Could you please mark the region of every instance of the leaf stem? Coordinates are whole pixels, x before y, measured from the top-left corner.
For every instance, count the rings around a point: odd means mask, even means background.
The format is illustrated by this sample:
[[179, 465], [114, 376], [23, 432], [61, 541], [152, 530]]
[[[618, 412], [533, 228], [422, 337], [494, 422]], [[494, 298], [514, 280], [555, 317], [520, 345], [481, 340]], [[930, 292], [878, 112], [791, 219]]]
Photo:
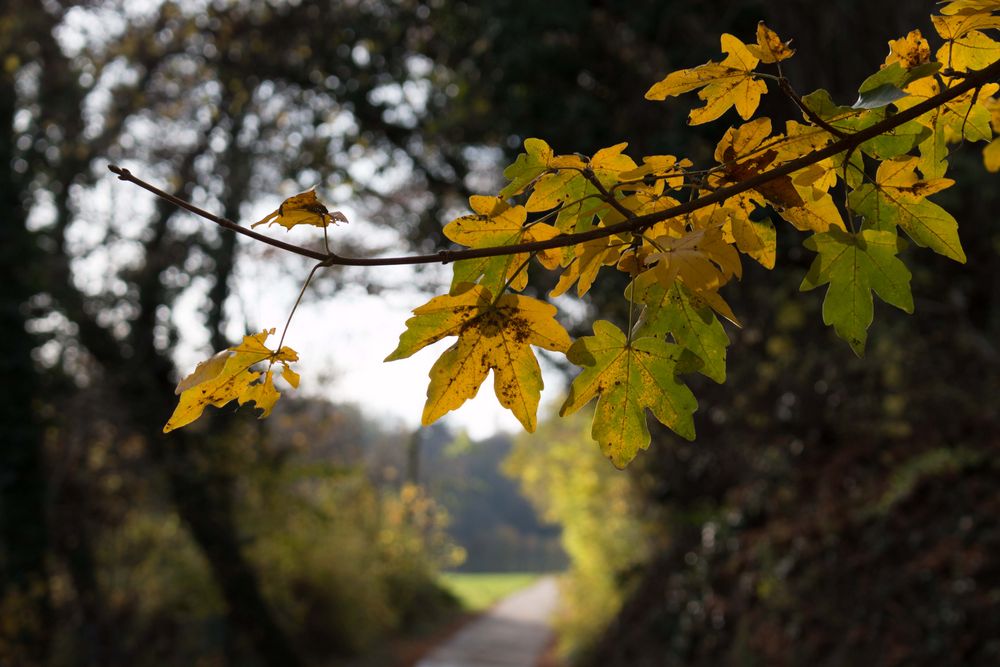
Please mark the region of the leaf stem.
[[322, 261], [313, 267], [303, 284], [285, 323], [276, 351], [280, 352], [284, 340], [289, 328], [290, 324], [295, 313], [303, 298], [304, 294], [316, 272], [320, 268], [326, 266]]

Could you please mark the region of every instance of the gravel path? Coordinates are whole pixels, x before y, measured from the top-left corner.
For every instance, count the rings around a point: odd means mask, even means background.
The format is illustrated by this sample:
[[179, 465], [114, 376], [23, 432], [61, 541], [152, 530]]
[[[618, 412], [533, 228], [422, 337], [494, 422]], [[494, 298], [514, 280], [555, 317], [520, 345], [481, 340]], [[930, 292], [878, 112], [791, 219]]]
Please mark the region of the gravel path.
[[416, 667], [533, 667], [542, 655], [551, 637], [549, 619], [558, 601], [558, 589], [554, 577], [544, 577], [532, 585], [505, 598], [486, 613], [460, 630], [457, 634], [418, 663]]

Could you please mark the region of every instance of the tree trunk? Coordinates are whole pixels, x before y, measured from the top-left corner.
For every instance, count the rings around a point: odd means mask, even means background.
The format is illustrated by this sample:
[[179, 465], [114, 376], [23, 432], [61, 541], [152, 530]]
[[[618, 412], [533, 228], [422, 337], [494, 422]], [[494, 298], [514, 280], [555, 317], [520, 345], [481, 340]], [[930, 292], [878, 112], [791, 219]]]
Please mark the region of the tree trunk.
[[6, 217], [0, 225], [0, 283], [4, 295], [0, 303], [0, 336], [4, 349], [0, 359], [0, 375], [11, 383], [0, 402], [0, 497], [0, 616], [17, 614], [17, 624], [0, 626], [12, 631], [12, 636], [0, 636], [0, 665], [42, 665], [47, 654], [51, 618], [46, 565], [48, 549], [48, 535], [45, 499], [46, 491], [43, 458], [43, 432], [37, 416], [38, 380], [31, 355], [34, 342], [26, 327], [26, 304], [34, 292], [34, 276], [38, 269], [31, 235], [25, 227], [25, 215], [21, 200], [22, 176], [14, 170], [15, 158], [11, 128], [14, 114], [14, 87], [10, 75], [0, 74], [0, 181], [0, 207]]

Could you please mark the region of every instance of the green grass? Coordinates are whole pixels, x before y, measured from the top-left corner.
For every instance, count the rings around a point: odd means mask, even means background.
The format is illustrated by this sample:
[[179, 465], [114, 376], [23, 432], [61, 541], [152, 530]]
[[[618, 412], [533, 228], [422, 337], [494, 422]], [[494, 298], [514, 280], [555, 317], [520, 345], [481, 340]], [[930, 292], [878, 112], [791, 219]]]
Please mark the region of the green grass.
[[470, 611], [481, 611], [487, 609], [506, 596], [533, 583], [540, 575], [533, 573], [442, 573], [441, 578], [443, 585], [453, 593], [459, 600], [464, 608]]

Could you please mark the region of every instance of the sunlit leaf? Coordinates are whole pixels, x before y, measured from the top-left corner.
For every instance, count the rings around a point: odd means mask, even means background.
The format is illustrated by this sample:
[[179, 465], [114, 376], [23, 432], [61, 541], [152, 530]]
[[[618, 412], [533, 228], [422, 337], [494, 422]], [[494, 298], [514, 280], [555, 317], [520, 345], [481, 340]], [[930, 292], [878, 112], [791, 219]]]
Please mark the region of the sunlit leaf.
[[279, 224], [289, 230], [298, 225], [304, 224], [320, 227], [325, 227], [332, 223], [348, 222], [347, 218], [339, 211], [330, 212], [327, 208], [318, 198], [314, 189], [285, 199], [279, 208], [251, 226], [255, 227], [266, 224]]
[[692, 415], [697, 410], [697, 402], [690, 390], [674, 374], [682, 349], [658, 338], [649, 336], [628, 341], [624, 333], [610, 322], [599, 320], [593, 324], [594, 335], [577, 339], [567, 353], [568, 360], [583, 368], [571, 385], [570, 393], [560, 410], [562, 416], [572, 414], [594, 399], [598, 399], [593, 421], [592, 434], [604, 453], [619, 469], [628, 464], [640, 450], [648, 447], [650, 439], [645, 412], [649, 408], [658, 420], [686, 439], [692, 440], [695, 434]]
[[[527, 213], [523, 206], [510, 207], [501, 199], [479, 195], [470, 197], [470, 206], [475, 214], [459, 217], [446, 225], [443, 231], [446, 237], [455, 242], [471, 248], [480, 248], [515, 245], [521, 243], [552, 239], [560, 233], [557, 229], [544, 223], [526, 225]], [[493, 293], [498, 293], [509, 281], [512, 289], [520, 291], [527, 285], [528, 274], [524, 263], [530, 255], [523, 252], [494, 256], [460, 260], [453, 265], [452, 291], [468, 283], [479, 282]], [[542, 260], [552, 268], [557, 265], [561, 253], [556, 250], [541, 254]]]
[[660, 336], [671, 335], [676, 343], [688, 350], [702, 361], [696, 370], [719, 383], [724, 383], [726, 375], [726, 350], [730, 341], [721, 323], [705, 302], [679, 282], [667, 289], [654, 282], [632, 293], [633, 298], [645, 305], [642, 323], [636, 332], [637, 336]]
[[880, 166], [873, 183], [866, 183], [850, 194], [849, 203], [852, 209], [865, 217], [868, 222], [877, 229], [892, 231], [898, 224], [917, 245], [930, 248], [939, 254], [964, 263], [965, 255], [958, 237], [958, 222], [940, 206], [924, 198], [953, 185], [952, 179], [940, 178], [928, 180], [922, 179], [916, 171], [917, 158], [905, 157], [883, 162]]
[[754, 76], [754, 69], [759, 61], [739, 39], [728, 33], [721, 36], [721, 50], [728, 55], [721, 63], [709, 62], [700, 66], [672, 73], [647, 91], [646, 98], [652, 100], [663, 100], [667, 97], [680, 95], [700, 88], [699, 97], [706, 102], [706, 106], [690, 111], [689, 124], [696, 125], [706, 123], [718, 118], [731, 107], [735, 107], [740, 116], [745, 120], [749, 119], [758, 107], [761, 95], [767, 92], [766, 83]]
[[747, 50], [762, 63], [773, 64], [790, 58], [796, 51], [789, 46], [789, 42], [783, 42], [778, 35], [761, 21], [758, 23], [756, 35], [757, 43], [746, 45]]
[[567, 332], [555, 319], [555, 306], [520, 295], [505, 295], [495, 300], [489, 290], [477, 285], [457, 295], [438, 296], [414, 311], [395, 351], [385, 361], [406, 358], [426, 346], [449, 336], [458, 336], [458, 340], [442, 354], [432, 367], [422, 422], [428, 425], [474, 396], [490, 371], [494, 372], [494, 390], [501, 405], [510, 410], [528, 431], [534, 431], [542, 383], [541, 372], [530, 345], [556, 351], [566, 351], [571, 342]]
[[[267, 348], [264, 343], [268, 336], [274, 333], [274, 328], [257, 334], [245, 336], [242, 343], [219, 353], [207, 360], [198, 364], [195, 371], [180, 381], [175, 391], [181, 396], [177, 406], [163, 429], [165, 433], [190, 424], [199, 418], [207, 406], [221, 407], [233, 400], [237, 400], [240, 405], [251, 402], [262, 411], [261, 418], [267, 417], [280, 396], [274, 385], [271, 364], [280, 363], [284, 366], [283, 376], [293, 387], [298, 385], [299, 375], [289, 368], [289, 364], [298, 360], [297, 352], [286, 346], [277, 351]], [[252, 367], [264, 362], [269, 362], [263, 379], [257, 382], [261, 374]]]

